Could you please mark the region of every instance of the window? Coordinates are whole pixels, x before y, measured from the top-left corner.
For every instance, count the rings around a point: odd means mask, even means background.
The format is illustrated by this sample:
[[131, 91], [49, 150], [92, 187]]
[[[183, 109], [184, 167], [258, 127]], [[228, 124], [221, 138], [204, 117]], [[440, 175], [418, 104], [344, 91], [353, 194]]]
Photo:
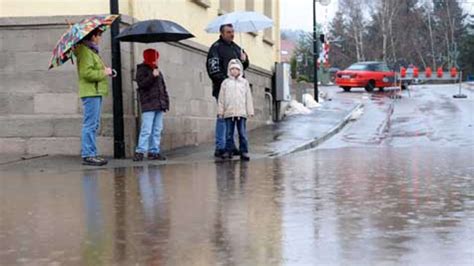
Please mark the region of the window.
[[390, 70], [386, 64], [369, 64], [368, 66], [368, 70], [373, 71], [389, 72]]
[[386, 72], [390, 72], [391, 71], [389, 67], [385, 64], [379, 64], [377, 70], [378, 71]]
[[234, 0], [220, 0], [219, 14], [221, 15], [226, 13], [234, 11]]
[[[273, 7], [272, 0], [265, 0], [264, 3], [264, 15], [265, 15], [270, 18], [273, 19]], [[264, 41], [268, 43], [269, 44], [273, 45], [273, 28], [269, 28], [264, 30]]]
[[211, 5], [210, 0], [190, 0], [200, 6], [204, 7], [205, 8], [209, 8]]
[[348, 69], [347, 67], [347, 70], [369, 70], [369, 66], [366, 64], [355, 64], [351, 65]]
[[246, 0], [245, 5], [245, 10], [248, 11], [255, 11], [255, 0]]

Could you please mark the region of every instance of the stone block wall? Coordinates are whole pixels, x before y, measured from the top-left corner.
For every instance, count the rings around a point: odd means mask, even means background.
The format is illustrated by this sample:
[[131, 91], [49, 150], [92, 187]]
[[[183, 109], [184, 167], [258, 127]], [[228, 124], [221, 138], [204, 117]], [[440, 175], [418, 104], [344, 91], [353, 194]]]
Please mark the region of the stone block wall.
[[[79, 155], [82, 113], [82, 105], [77, 93], [77, 77], [75, 65], [68, 63], [58, 68], [48, 70], [48, 64], [52, 50], [61, 34], [67, 29], [66, 17], [31, 17], [29, 18], [0, 18], [0, 153], [33, 154], [56, 154]], [[135, 146], [140, 120], [139, 109], [137, 101], [136, 85], [133, 80], [136, 64], [142, 61], [142, 50], [152, 46], [161, 52], [160, 67], [164, 74], [171, 99], [171, 109], [165, 116], [162, 148], [165, 150], [212, 141], [214, 134], [214, 127], [216, 112], [216, 103], [211, 94], [211, 83], [206, 73], [205, 64], [207, 48], [191, 41], [179, 43], [146, 45], [142, 44], [122, 43], [122, 83], [126, 149], [128, 157], [132, 154]], [[265, 123], [269, 116], [269, 103], [265, 99], [265, 88], [271, 88], [271, 72], [252, 66], [247, 72], [247, 76], [252, 86], [256, 111], [256, 117], [249, 122], [249, 128], [253, 129]], [[98, 142], [101, 153], [109, 156], [113, 154], [113, 115], [112, 92], [104, 101], [101, 127]], [[111, 65], [110, 50], [110, 34], [106, 33], [101, 45], [101, 54], [106, 64]], [[128, 17], [123, 17], [123, 27], [129, 25], [133, 19]], [[67, 17], [71, 21], [78, 21], [80, 17]]]
[[[65, 17], [54, 17], [48, 18], [0, 18], [0, 25], [0, 89], [0, 153], [34, 154], [61, 154], [80, 155], [80, 143], [82, 112], [81, 101], [78, 96], [76, 66], [68, 63], [61, 67], [48, 70], [48, 64], [54, 47], [58, 39], [67, 28]], [[112, 156], [113, 150], [113, 134], [110, 128], [112, 115], [110, 101], [106, 100], [98, 144], [103, 154]], [[127, 119], [134, 121], [133, 111], [129, 111]], [[105, 48], [110, 45], [110, 38], [105, 38], [104, 43]], [[128, 136], [131, 141], [135, 136]], [[77, 16], [73, 21], [81, 19]], [[103, 54], [108, 50], [104, 49]]]

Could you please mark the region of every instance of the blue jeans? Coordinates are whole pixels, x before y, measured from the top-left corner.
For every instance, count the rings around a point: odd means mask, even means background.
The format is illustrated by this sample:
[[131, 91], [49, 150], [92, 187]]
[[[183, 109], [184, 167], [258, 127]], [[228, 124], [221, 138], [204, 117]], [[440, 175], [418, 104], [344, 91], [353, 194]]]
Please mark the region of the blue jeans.
[[83, 110], [82, 136], [81, 141], [81, 154], [82, 158], [91, 157], [97, 156], [96, 137], [97, 132], [100, 124], [100, 120], [102, 104], [102, 97], [98, 96], [99, 97], [88, 97], [82, 98]]
[[248, 140], [246, 126], [246, 118], [241, 117], [239, 118], [227, 118], [225, 119], [227, 135], [226, 142], [226, 151], [228, 152], [232, 152], [235, 147], [234, 141], [234, 137], [235, 127], [237, 127], [238, 135], [239, 133], [239, 138], [240, 152], [243, 153], [248, 153]]
[[227, 138], [226, 129], [227, 127], [226, 122], [224, 118], [217, 118], [216, 125], [215, 137], [215, 141], [216, 151], [224, 151], [226, 150], [227, 142], [234, 148], [232, 149], [236, 149], [235, 145], [234, 138], [231, 138], [229, 141]]
[[148, 112], [142, 112], [142, 121], [138, 145], [136, 149], [136, 153], [145, 153], [160, 154], [160, 147], [161, 135], [163, 128], [163, 111], [150, 111]]

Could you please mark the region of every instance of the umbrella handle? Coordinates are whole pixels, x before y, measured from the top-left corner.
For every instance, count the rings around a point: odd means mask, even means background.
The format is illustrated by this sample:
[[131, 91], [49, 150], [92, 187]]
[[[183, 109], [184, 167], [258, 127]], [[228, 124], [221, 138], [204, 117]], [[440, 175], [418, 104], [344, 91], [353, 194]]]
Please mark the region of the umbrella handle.
[[118, 77], [116, 76], [118, 75], [116, 70], [114, 69], [112, 69], [112, 78]]

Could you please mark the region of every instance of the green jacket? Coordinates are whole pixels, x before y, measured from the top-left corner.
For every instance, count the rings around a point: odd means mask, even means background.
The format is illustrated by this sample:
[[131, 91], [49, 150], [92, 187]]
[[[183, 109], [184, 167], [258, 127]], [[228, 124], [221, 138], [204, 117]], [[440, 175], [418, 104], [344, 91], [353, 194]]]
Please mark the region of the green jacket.
[[107, 77], [104, 72], [104, 65], [100, 56], [84, 45], [80, 45], [75, 49], [74, 53], [76, 57], [77, 61], [77, 65], [79, 81], [79, 98], [89, 97], [100, 96], [104, 97], [108, 95], [109, 86]]

